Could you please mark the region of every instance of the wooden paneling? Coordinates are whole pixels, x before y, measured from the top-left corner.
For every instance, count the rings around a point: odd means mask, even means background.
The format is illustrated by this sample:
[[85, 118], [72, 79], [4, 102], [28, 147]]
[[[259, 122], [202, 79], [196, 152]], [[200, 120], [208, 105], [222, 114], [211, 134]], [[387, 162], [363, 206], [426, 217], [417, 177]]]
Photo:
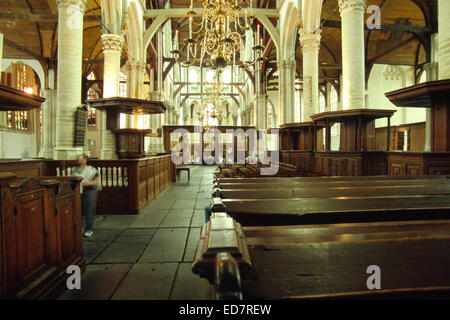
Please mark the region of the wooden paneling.
[[66, 269], [68, 265], [78, 265], [84, 270], [81, 233], [81, 203], [79, 179], [46, 177], [24, 179], [13, 177], [1, 184], [2, 192], [2, 230], [1, 234], [2, 256], [2, 297], [28, 299], [39, 298], [50, 295], [64, 284], [67, 276]]
[[450, 175], [450, 152], [437, 153], [437, 152], [430, 153], [424, 152], [389, 152], [389, 174], [393, 176], [413, 175]]
[[288, 164], [296, 165], [299, 169], [299, 171], [312, 171], [314, 168], [314, 153], [309, 151], [280, 151], [280, 162]]
[[21, 177], [35, 177], [42, 176], [46, 174], [45, 169], [45, 160], [32, 160], [10, 159], [3, 159], [0, 163], [0, 172], [11, 172]]
[[319, 174], [325, 176], [358, 176], [381, 175], [387, 175], [387, 154], [384, 152], [317, 152], [314, 154], [315, 158], [315, 171]]

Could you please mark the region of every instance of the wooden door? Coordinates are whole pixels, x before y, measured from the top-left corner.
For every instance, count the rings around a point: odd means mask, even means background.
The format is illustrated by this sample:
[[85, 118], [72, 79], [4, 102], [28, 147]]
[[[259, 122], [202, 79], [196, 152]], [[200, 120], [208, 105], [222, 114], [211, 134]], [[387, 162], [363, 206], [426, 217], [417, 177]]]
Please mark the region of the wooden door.
[[[14, 217], [15, 222], [16, 248], [16, 261], [17, 281], [15, 290], [18, 291], [31, 283], [44, 273], [50, 268], [48, 261], [48, 246], [46, 240], [48, 233], [48, 228], [45, 217], [45, 190], [41, 190], [28, 193], [21, 194], [15, 198]], [[12, 273], [8, 276], [14, 276]]]
[[58, 253], [60, 265], [67, 266], [71, 264], [75, 261], [79, 254], [79, 239], [81, 232], [81, 227], [78, 222], [77, 214], [82, 215], [77, 209], [76, 196], [74, 191], [72, 191], [69, 184], [62, 184], [62, 185], [56, 198], [57, 231], [58, 239]]

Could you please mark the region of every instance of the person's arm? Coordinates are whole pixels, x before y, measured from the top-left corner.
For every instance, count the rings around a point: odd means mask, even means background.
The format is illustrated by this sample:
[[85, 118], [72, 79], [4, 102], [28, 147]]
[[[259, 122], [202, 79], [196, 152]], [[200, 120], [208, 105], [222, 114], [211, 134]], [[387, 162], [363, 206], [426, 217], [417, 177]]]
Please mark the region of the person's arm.
[[98, 184], [99, 182], [99, 178], [97, 175], [95, 178], [90, 181], [86, 180], [83, 180], [82, 183], [83, 186], [94, 186]]

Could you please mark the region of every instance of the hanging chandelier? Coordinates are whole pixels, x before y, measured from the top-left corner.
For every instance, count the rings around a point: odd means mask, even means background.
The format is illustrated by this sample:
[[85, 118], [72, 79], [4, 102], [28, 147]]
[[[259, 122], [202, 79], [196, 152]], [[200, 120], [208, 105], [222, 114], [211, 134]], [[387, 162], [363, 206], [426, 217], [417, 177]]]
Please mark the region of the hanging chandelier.
[[[264, 45], [264, 41], [261, 37], [261, 25], [256, 23], [256, 33], [253, 34], [252, 45], [252, 54], [251, 61], [247, 61], [245, 57], [245, 43], [246, 31], [251, 30], [255, 19], [254, 15], [248, 13], [248, 9], [253, 10], [252, 0], [250, 0], [250, 8], [246, 7], [247, 5], [245, 1], [237, 0], [202, 0], [203, 9], [203, 13], [200, 18], [193, 9], [193, 0], [191, 0], [191, 4], [190, 9], [187, 13], [189, 22], [189, 36], [184, 42], [181, 48], [179, 43], [180, 29], [175, 29], [174, 48], [171, 52], [176, 61], [187, 67], [191, 66], [195, 64], [201, 66], [208, 66], [215, 70], [219, 70], [231, 64], [241, 66], [252, 72], [260, 71], [262, 63], [267, 60], [263, 57]], [[240, 62], [236, 63], [237, 54]], [[243, 19], [241, 16], [242, 9], [244, 12]]]
[[206, 130], [213, 128], [214, 124], [210, 123], [210, 121], [221, 118], [221, 113], [218, 109], [219, 106], [222, 106], [223, 102], [222, 98], [225, 94], [221, 93], [221, 84], [218, 80], [211, 86], [206, 88], [205, 92], [202, 96], [201, 103], [203, 112], [200, 114], [199, 112], [199, 118], [203, 124], [203, 128]]

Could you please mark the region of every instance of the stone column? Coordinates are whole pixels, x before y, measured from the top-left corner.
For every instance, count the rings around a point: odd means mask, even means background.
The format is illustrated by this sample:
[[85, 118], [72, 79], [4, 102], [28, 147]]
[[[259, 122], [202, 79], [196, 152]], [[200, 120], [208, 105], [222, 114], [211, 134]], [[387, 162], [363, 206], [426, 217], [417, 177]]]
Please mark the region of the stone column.
[[58, 67], [57, 71], [56, 124], [56, 139], [54, 153], [54, 159], [59, 160], [74, 159], [83, 152], [83, 147], [74, 147], [75, 112], [77, 107], [81, 106], [82, 66], [83, 24], [83, 18], [85, 6], [83, 0], [57, 0], [58, 12]]
[[55, 125], [56, 111], [56, 107], [55, 103], [57, 94], [55, 88], [54, 84], [55, 76], [55, 69], [48, 69], [48, 88], [43, 90], [43, 95], [46, 100], [42, 106], [43, 117], [42, 140], [42, 145], [39, 153], [39, 157], [46, 158], [53, 158], [54, 154], [55, 142], [55, 132], [56, 130]]
[[365, 48], [364, 37], [364, 17], [366, 2], [365, 0], [339, 0], [339, 4], [342, 20], [342, 56], [343, 78], [343, 110], [354, 109], [365, 109], [365, 57], [364, 52]]
[[439, 74], [439, 80], [450, 79], [450, 1], [446, 0], [439, 0], [438, 5], [438, 22], [439, 26], [438, 33], [438, 42], [439, 50], [438, 48]]
[[278, 64], [279, 78], [279, 92], [280, 124], [293, 123], [295, 118], [295, 72], [296, 64], [295, 59], [291, 61], [284, 61]]
[[303, 102], [301, 120], [303, 122], [308, 122], [312, 121], [311, 116], [315, 114], [319, 113], [319, 58], [320, 40], [321, 38], [320, 33], [306, 33], [301, 30], [300, 32], [300, 41], [303, 53]]
[[[104, 60], [103, 98], [118, 97], [119, 95], [119, 86], [120, 62], [121, 52], [123, 44], [123, 38], [121, 35], [111, 34], [104, 34], [102, 36]], [[102, 140], [102, 146], [100, 154], [101, 159], [117, 159], [115, 135], [111, 131], [107, 129], [106, 111], [102, 111], [102, 116]]]
[[3, 51], [3, 41], [4, 37], [2, 33], [0, 33], [0, 71], [2, 67]]
[[256, 109], [255, 107], [256, 117], [256, 128], [259, 129], [267, 129], [267, 99], [266, 95], [261, 93], [262, 94], [258, 94], [255, 98], [255, 103]]
[[[7, 126], [7, 112], [0, 112], [0, 158], [4, 158], [3, 145], [3, 139], [4, 139], [3, 135], [3, 131], [5, 131]], [[0, 33], [0, 73], [2, 69], [3, 47], [3, 35], [4, 34]]]

